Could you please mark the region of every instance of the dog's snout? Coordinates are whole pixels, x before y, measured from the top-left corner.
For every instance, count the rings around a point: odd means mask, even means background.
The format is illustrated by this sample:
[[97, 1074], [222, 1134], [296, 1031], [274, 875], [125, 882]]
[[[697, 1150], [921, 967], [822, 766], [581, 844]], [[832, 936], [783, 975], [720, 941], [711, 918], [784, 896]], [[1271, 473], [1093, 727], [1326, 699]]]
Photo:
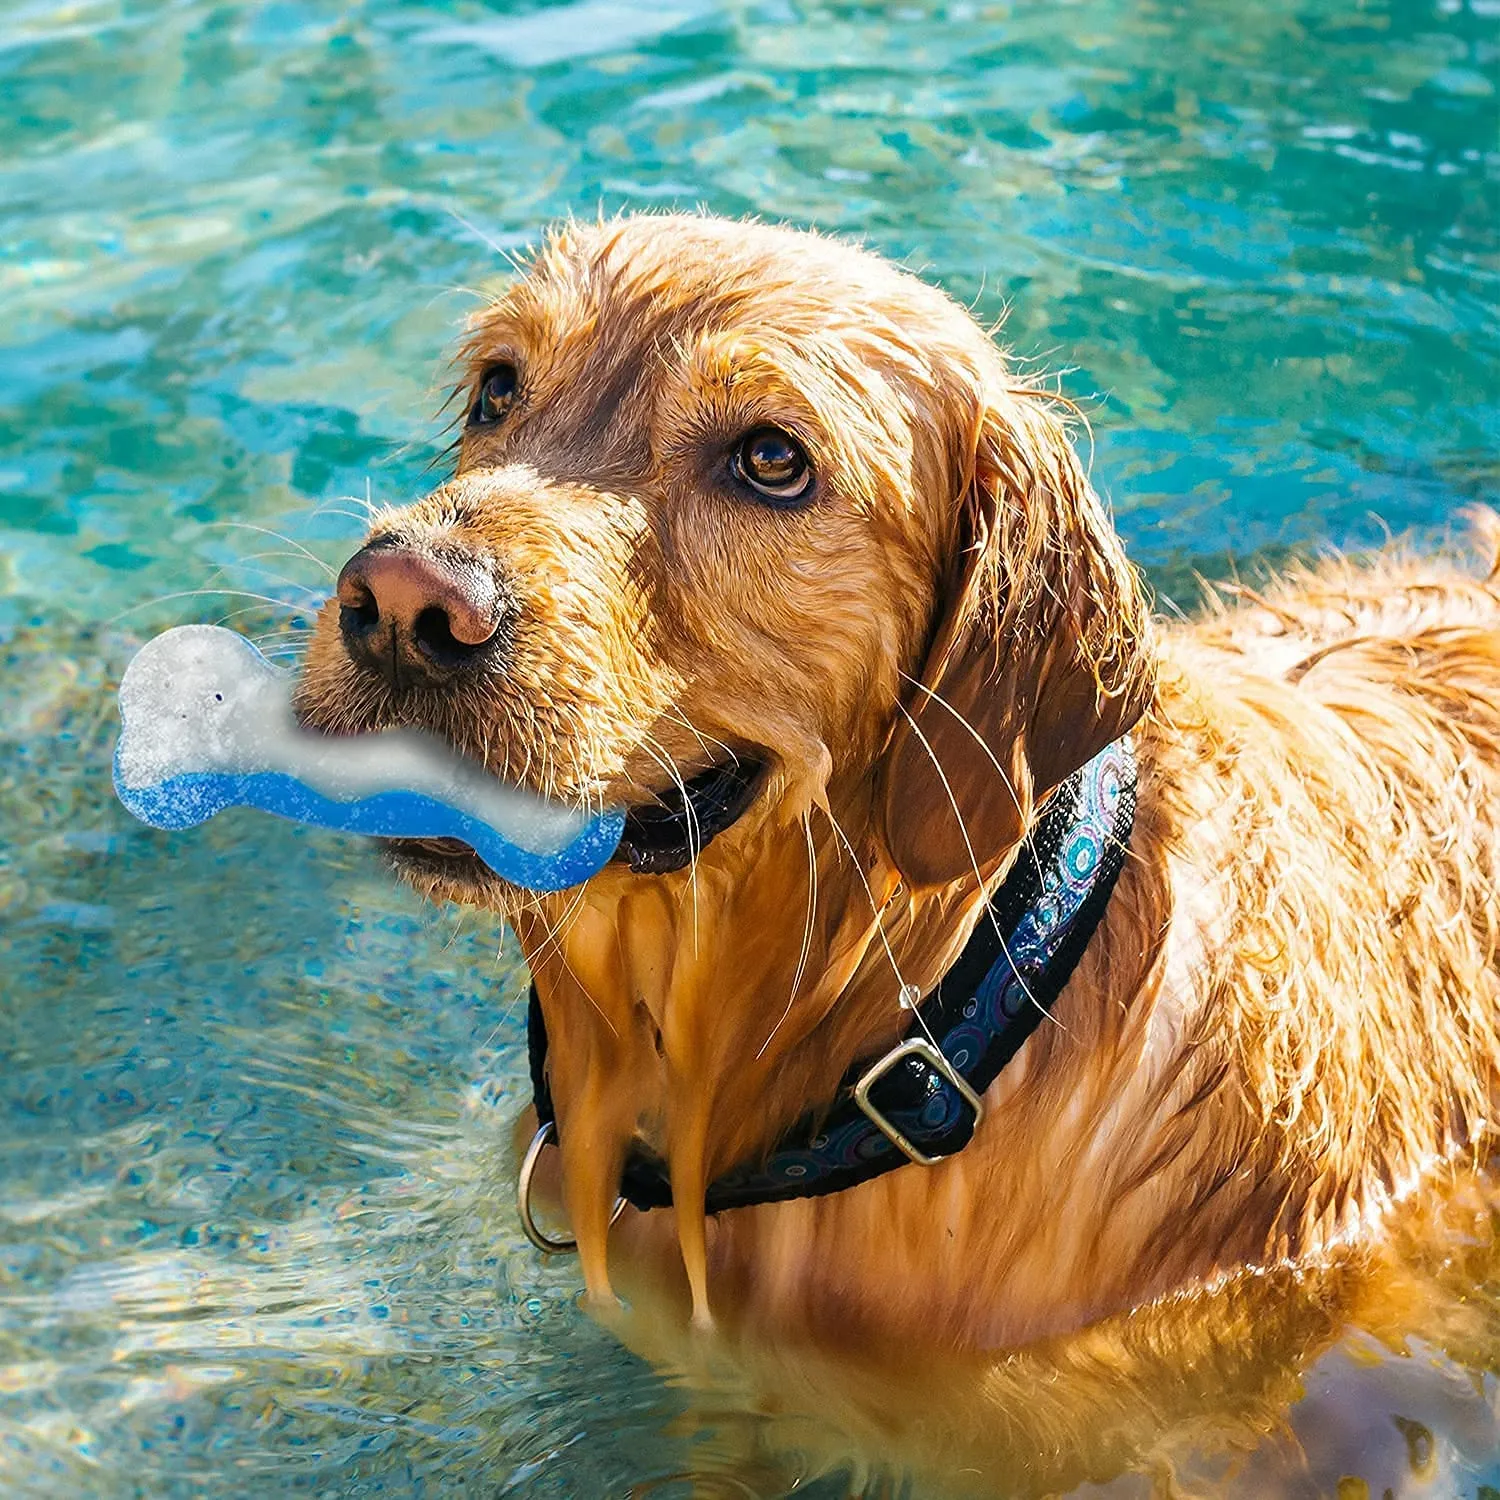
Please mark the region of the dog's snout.
[[398, 685], [408, 678], [431, 681], [493, 660], [502, 648], [514, 607], [508, 591], [481, 559], [455, 550], [429, 550], [378, 540], [349, 558], [337, 581], [341, 634], [352, 658]]

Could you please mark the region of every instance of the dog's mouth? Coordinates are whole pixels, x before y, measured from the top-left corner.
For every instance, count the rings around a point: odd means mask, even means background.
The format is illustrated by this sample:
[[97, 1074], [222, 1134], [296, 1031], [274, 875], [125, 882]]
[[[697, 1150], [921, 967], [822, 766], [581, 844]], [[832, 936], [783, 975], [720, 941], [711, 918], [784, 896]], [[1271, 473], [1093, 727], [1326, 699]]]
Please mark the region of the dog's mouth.
[[[623, 836], [612, 862], [625, 863], [637, 874], [664, 874], [687, 867], [711, 841], [734, 825], [751, 808], [764, 780], [765, 762], [750, 756], [734, 755], [654, 794], [654, 800], [628, 810]], [[437, 878], [454, 885], [481, 889], [494, 886], [498, 879], [466, 843], [452, 838], [402, 838], [382, 841], [388, 853], [407, 874]]]
[[754, 800], [763, 780], [764, 762], [745, 756], [732, 756], [657, 794], [655, 802], [630, 809], [616, 859], [626, 860], [635, 873], [664, 874], [687, 866], [713, 839], [740, 819]]

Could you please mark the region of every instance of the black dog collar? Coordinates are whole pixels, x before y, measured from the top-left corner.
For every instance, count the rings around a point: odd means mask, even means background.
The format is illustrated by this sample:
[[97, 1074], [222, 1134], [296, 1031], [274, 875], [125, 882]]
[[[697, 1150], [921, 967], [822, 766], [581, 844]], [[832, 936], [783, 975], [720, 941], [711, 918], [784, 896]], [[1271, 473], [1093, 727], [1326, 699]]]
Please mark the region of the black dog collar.
[[[1127, 853], [1136, 805], [1137, 769], [1132, 744], [1125, 738], [1109, 746], [1058, 787], [956, 963], [917, 1008], [908, 1034], [891, 1051], [851, 1068], [830, 1106], [803, 1115], [761, 1160], [732, 1170], [708, 1185], [707, 1212], [836, 1192], [911, 1163], [928, 1165], [967, 1146], [983, 1112], [982, 1095], [1043, 1019], [1067, 983], [1104, 913]], [[545, 1069], [548, 1038], [535, 988], [531, 991], [527, 1040], [540, 1139], [557, 1125]], [[665, 1165], [636, 1151], [627, 1159], [620, 1195], [638, 1209], [665, 1207], [673, 1201]]]

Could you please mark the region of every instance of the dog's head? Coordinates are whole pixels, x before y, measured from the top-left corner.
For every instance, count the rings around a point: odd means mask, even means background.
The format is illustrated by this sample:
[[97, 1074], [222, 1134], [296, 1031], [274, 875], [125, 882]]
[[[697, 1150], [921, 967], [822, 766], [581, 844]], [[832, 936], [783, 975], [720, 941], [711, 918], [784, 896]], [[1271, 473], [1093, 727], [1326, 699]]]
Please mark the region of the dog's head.
[[899, 1017], [897, 996], [940, 975], [977, 911], [980, 891], [1016, 848], [1040, 798], [1138, 717], [1149, 690], [1146, 612], [1134, 577], [1070, 446], [1054, 400], [1010, 374], [987, 336], [945, 295], [873, 256], [813, 234], [691, 217], [646, 217], [560, 230], [506, 294], [474, 318], [465, 351], [465, 418], [454, 477], [420, 502], [380, 516], [319, 622], [297, 700], [304, 721], [334, 733], [413, 723], [438, 732], [498, 775], [568, 801], [633, 808], [622, 854], [578, 891], [528, 901], [459, 848], [399, 843], [396, 860], [423, 890], [508, 911], [520, 934], [546, 1012], [568, 1206], [591, 1289], [603, 1293], [609, 1213], [632, 1139], [669, 1163], [683, 1253], [699, 1311], [706, 1307], [703, 1221], [687, 1212], [712, 1176], [765, 1145]]
[[[435, 730], [499, 775], [570, 802], [648, 807], [665, 793], [679, 817], [638, 816], [635, 872], [622, 861], [599, 880], [643, 880], [679, 863], [672, 840], [727, 853], [759, 829], [846, 804], [914, 889], [990, 874], [1016, 842], [1038, 798], [1133, 721], [1143, 704], [1145, 613], [1130, 569], [1067, 441], [1056, 403], [1008, 373], [992, 343], [947, 296], [871, 255], [808, 233], [692, 217], [642, 217], [557, 231], [507, 293], [473, 318], [464, 352], [464, 419], [454, 477], [418, 503], [380, 515], [318, 623], [298, 699], [305, 721], [334, 733], [413, 723]], [[397, 846], [397, 862], [430, 893], [510, 909], [516, 897], [469, 855], [427, 844]]]

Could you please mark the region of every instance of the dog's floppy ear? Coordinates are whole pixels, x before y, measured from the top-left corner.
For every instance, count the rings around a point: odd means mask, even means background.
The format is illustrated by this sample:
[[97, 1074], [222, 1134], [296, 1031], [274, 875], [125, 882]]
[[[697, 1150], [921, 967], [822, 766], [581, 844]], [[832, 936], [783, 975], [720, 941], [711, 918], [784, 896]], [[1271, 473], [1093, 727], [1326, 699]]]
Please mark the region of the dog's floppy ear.
[[981, 400], [959, 447], [958, 508], [925, 664], [906, 688], [882, 765], [876, 803], [889, 854], [909, 887], [932, 887], [977, 874], [986, 879], [1023, 836], [1045, 794], [1136, 722], [1148, 702], [1152, 680], [1149, 614], [1139, 582], [1073, 450], [1055, 404], [1040, 392], [1001, 384]]

